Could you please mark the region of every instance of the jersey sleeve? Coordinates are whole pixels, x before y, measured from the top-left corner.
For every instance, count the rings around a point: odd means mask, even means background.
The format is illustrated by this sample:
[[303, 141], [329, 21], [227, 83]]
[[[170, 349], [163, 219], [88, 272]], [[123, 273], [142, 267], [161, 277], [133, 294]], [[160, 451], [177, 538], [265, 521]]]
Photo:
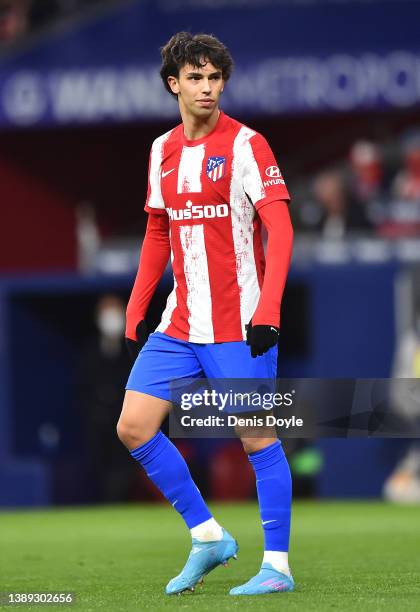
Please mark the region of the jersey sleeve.
[[139, 322], [145, 318], [147, 310], [155, 290], [164, 272], [170, 256], [169, 223], [169, 219], [165, 213], [165, 216], [151, 214], [148, 218], [148, 222], [145, 235], [141, 251], [137, 274], [126, 310], [126, 337], [136, 341], [136, 328]]
[[245, 192], [250, 199], [257, 210], [269, 203], [277, 200], [289, 202], [290, 198], [286, 185], [273, 153], [267, 141], [261, 134], [255, 133], [248, 141], [247, 145], [244, 149], [244, 158], [243, 187]]
[[292, 254], [293, 232], [288, 206], [284, 204], [278, 206], [274, 200], [269, 205], [262, 207], [260, 215], [268, 234], [266, 258], [266, 265], [263, 284], [258, 304], [252, 319], [253, 325], [267, 325], [280, 326], [280, 311], [281, 303]]
[[163, 144], [160, 138], [154, 141], [152, 146], [149, 159], [148, 180], [148, 185], [146, 201], [144, 209], [147, 212], [153, 214], [166, 214], [165, 206], [160, 187], [161, 173], [162, 149]]

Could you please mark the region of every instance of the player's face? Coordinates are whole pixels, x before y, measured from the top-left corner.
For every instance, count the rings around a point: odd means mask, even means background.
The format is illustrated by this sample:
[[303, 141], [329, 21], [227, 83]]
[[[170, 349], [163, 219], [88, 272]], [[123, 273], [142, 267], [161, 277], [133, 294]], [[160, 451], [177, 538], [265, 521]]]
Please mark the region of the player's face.
[[190, 114], [198, 118], [205, 118], [209, 116], [218, 109], [219, 101], [224, 86], [224, 82], [222, 78], [222, 71], [209, 62], [202, 67], [198, 68], [187, 64], [180, 69], [178, 78], [174, 77], [169, 77], [168, 82], [173, 92], [177, 94], [181, 109]]

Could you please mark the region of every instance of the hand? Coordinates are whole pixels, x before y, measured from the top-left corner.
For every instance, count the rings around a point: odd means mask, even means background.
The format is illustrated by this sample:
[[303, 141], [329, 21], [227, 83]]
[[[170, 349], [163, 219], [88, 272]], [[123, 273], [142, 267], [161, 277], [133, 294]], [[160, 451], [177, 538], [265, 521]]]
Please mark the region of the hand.
[[125, 338], [127, 349], [131, 358], [133, 362], [136, 360], [139, 353], [145, 344], [148, 338], [149, 333], [147, 327], [145, 320], [141, 320], [138, 324], [136, 328], [136, 336], [137, 340], [135, 341], [130, 338]]
[[278, 327], [267, 325], [259, 325], [253, 326], [252, 321], [246, 326], [247, 336], [246, 343], [251, 349], [251, 356], [254, 358], [262, 355], [268, 351], [272, 347], [276, 345], [278, 341], [280, 331]]

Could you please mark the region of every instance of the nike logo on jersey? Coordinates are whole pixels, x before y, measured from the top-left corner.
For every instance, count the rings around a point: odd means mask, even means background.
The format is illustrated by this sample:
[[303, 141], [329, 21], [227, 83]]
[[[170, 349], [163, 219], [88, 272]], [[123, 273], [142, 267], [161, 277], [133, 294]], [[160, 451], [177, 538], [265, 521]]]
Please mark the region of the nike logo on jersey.
[[163, 171], [163, 168], [162, 171], [161, 175], [162, 179], [164, 178], [175, 170], [175, 168], [173, 168], [167, 171]]
[[272, 519], [274, 520], [270, 520], [262, 521], [262, 525], [265, 525], [269, 523], [276, 522], [276, 519]]

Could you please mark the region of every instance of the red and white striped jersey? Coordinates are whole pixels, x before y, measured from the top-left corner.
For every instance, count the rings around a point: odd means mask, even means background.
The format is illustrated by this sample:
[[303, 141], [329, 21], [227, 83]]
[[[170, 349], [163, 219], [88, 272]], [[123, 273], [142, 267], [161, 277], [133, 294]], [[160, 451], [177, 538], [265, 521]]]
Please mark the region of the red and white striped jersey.
[[289, 200], [288, 192], [274, 156], [267, 142], [261, 135], [221, 112], [216, 127], [202, 139], [190, 141], [185, 138], [182, 123], [154, 141], [150, 156], [148, 194], [145, 209], [148, 213], [161, 213], [169, 215], [171, 256], [174, 278], [174, 288], [168, 298], [161, 322], [156, 330], [186, 341], [201, 343], [236, 341], [246, 339], [245, 327], [251, 319], [257, 306], [263, 279], [265, 263], [258, 209], [275, 200]]

